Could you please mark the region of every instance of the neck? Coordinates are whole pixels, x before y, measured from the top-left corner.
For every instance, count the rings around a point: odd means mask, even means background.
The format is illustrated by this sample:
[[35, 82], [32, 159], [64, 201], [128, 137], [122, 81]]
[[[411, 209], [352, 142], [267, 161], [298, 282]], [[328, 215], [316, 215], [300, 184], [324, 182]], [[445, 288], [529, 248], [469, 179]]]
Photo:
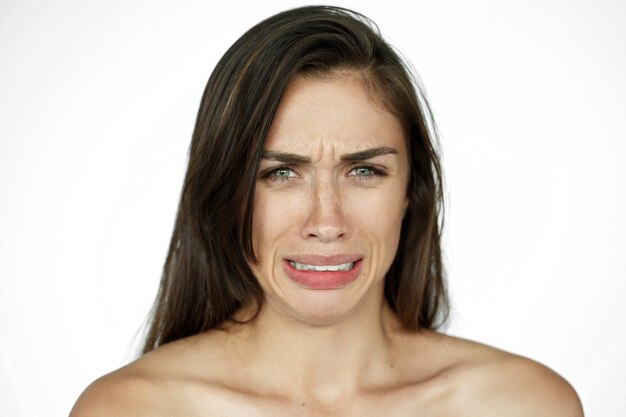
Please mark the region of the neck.
[[323, 325], [305, 323], [274, 307], [268, 301], [256, 319], [245, 332], [243, 347], [248, 370], [259, 377], [267, 388], [282, 392], [286, 397], [328, 404], [332, 404], [353, 396], [360, 390], [383, 384], [394, 375], [392, 347], [392, 336], [400, 325], [394, 314], [385, 302], [381, 292], [379, 297], [368, 299], [355, 311], [335, 323]]

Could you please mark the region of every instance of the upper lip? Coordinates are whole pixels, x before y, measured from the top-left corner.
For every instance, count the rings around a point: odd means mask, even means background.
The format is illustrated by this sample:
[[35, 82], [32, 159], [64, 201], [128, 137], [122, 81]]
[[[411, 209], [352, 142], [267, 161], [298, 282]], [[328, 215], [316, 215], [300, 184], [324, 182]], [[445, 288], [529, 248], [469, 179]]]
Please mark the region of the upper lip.
[[285, 259], [289, 261], [293, 261], [298, 263], [310, 265], [337, 265], [354, 262], [362, 258], [362, 256], [355, 254], [337, 254], [335, 255], [326, 256], [324, 255], [300, 255], [286, 256]]

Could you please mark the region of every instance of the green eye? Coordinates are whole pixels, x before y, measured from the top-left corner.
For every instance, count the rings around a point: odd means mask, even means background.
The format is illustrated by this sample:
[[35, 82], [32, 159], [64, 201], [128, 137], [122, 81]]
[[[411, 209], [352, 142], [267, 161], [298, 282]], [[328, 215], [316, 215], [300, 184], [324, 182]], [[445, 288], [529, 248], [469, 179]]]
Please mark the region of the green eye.
[[370, 176], [374, 174], [374, 172], [372, 168], [366, 167], [358, 167], [354, 169], [354, 171], [355, 175], [360, 176]]
[[266, 171], [266, 174], [262, 174], [261, 178], [269, 182], [285, 182], [290, 181], [296, 176], [294, 170], [288, 167], [277, 167]]
[[356, 180], [368, 181], [387, 176], [387, 171], [383, 169], [376, 166], [371, 165], [359, 165], [352, 168], [349, 173], [349, 176], [353, 177]]
[[292, 170], [285, 168], [281, 168], [274, 171], [274, 176], [278, 178], [288, 178], [290, 175], [290, 171]]

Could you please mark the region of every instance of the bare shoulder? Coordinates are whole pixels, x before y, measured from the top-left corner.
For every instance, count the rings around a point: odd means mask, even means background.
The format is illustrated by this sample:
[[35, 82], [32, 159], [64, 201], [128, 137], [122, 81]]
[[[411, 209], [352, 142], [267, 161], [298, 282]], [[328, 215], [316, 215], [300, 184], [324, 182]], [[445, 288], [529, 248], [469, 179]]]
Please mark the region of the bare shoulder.
[[161, 347], [143, 356], [129, 364], [96, 380], [87, 387], [78, 399], [70, 413], [70, 417], [118, 417], [131, 416], [136, 417], [149, 416], [154, 417], [175, 415], [179, 416], [196, 415], [197, 411], [191, 408], [194, 404], [188, 400], [200, 391], [210, 397], [210, 382], [197, 378], [196, 374], [186, 371], [198, 369], [193, 347], [185, 339]]
[[486, 370], [484, 377], [486, 380], [483, 386], [483, 395], [492, 397], [494, 404], [494, 410], [506, 410], [510, 404], [514, 404], [518, 413], [513, 415], [527, 416], [578, 417], [583, 416], [582, 405], [574, 389], [565, 379], [549, 368], [539, 363], [527, 358], [509, 354], [508, 356], [492, 363]]
[[459, 338], [433, 333], [432, 336], [454, 360], [454, 364], [449, 371], [456, 386], [454, 398], [459, 407], [473, 415], [492, 416], [521, 416], [582, 417], [583, 413], [581, 402], [573, 387], [562, 377], [549, 368], [531, 359], [513, 354], [482, 344]]
[[150, 405], [153, 399], [157, 397], [158, 388], [154, 383], [152, 378], [131, 372], [124, 368], [99, 378], [87, 387], [76, 402], [69, 417], [85, 417], [138, 416], [147, 415], [146, 405]]

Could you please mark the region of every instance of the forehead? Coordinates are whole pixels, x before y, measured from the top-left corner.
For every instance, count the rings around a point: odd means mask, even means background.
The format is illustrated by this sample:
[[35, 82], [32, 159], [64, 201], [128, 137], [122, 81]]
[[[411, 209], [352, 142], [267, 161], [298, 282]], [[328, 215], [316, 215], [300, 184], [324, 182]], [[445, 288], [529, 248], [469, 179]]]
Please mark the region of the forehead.
[[404, 132], [401, 124], [394, 115], [384, 109], [364, 86], [361, 76], [354, 74], [342, 74], [330, 78], [313, 78], [297, 76], [290, 82], [282, 97], [272, 123], [265, 145], [265, 149], [279, 149], [285, 151], [301, 151], [309, 148], [316, 149], [323, 145], [330, 145], [341, 150], [355, 150], [378, 146], [390, 146], [404, 149]]

